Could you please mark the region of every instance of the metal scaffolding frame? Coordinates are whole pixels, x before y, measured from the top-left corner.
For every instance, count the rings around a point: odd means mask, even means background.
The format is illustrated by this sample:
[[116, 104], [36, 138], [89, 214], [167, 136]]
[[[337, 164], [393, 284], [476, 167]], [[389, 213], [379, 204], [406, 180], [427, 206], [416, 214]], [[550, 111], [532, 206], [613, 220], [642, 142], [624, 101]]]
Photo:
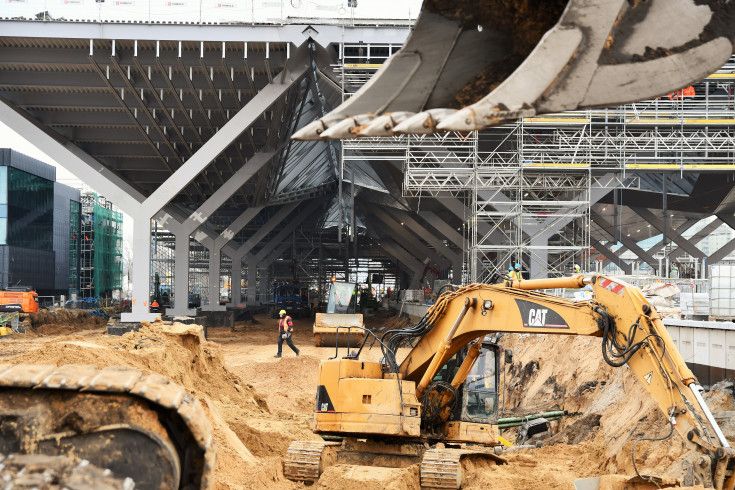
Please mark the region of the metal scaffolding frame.
[[503, 274], [517, 261], [527, 268], [537, 260], [547, 263], [540, 275], [557, 276], [570, 272], [573, 262], [588, 267], [590, 244], [590, 196], [593, 189], [638, 188], [640, 172], [674, 173], [735, 170], [735, 134], [732, 130], [735, 120], [735, 64], [732, 60], [716, 73], [694, 85], [694, 94], [680, 91], [655, 99], [608, 109], [577, 111], [527, 118], [514, 124], [486, 130], [467, 140], [475, 141], [475, 154], [468, 145], [468, 153], [458, 152], [450, 138], [446, 153], [406, 151], [404, 196], [439, 196], [471, 197], [473, 213], [469, 221], [471, 243], [470, 280], [490, 281], [495, 274]]

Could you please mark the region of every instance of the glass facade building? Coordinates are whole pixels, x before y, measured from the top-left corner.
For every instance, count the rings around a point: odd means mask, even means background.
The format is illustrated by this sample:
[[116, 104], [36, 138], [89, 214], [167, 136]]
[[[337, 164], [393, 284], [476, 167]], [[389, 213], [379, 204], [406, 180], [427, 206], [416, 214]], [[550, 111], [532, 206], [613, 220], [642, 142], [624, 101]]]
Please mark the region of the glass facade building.
[[76, 208], [77, 231], [79, 227], [79, 191], [54, 181], [56, 168], [10, 149], [0, 149], [0, 288], [17, 285], [33, 287], [41, 295], [69, 295], [72, 282], [71, 271], [74, 267], [69, 235], [74, 226], [71, 211]]
[[5, 221], [6, 240], [0, 243], [17, 247], [49, 251], [53, 251], [54, 195], [54, 182], [46, 179], [12, 167], [2, 167], [0, 174], [0, 182], [5, 181], [4, 214], [0, 208], [0, 221]]

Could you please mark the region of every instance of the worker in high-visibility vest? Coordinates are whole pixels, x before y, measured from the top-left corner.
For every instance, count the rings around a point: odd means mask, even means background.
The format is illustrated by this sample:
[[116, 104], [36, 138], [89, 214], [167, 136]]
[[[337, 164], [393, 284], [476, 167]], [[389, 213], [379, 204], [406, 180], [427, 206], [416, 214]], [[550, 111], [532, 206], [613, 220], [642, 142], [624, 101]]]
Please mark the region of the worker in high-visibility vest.
[[512, 281], [517, 279], [519, 278], [517, 273], [515, 269], [511, 266], [508, 271], [507, 278]]
[[278, 346], [278, 353], [273, 357], [282, 358], [282, 345], [284, 340], [295, 353], [298, 358], [300, 351], [295, 346], [291, 338], [293, 331], [293, 322], [291, 317], [287, 315], [286, 310], [280, 310]]
[[516, 278], [519, 279], [523, 279], [522, 270], [522, 266], [520, 263], [516, 263], [514, 268], [516, 273]]

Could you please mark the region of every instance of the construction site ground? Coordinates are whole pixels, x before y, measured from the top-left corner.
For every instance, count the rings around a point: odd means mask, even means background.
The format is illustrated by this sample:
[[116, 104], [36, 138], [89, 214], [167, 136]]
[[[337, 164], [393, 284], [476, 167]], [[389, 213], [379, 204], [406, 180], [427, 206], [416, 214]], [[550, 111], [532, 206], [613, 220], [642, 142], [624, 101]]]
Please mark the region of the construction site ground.
[[[294, 344], [302, 351], [299, 358], [284, 344], [283, 358], [276, 359], [277, 321], [263, 314], [233, 328], [208, 328], [208, 340], [203, 340], [198, 326], [162, 323], [144, 324], [140, 331], [119, 337], [107, 335], [104, 328], [95, 323], [29, 328], [28, 333], [0, 339], [0, 363], [119, 365], [135, 367], [145, 373], [158, 372], [179, 383], [202, 402], [214, 428], [217, 447], [216, 489], [264, 488], [301, 488], [305, 485], [284, 479], [281, 464], [288, 445], [294, 440], [319, 440], [311, 431], [319, 361], [335, 355], [335, 348], [314, 347], [310, 318], [295, 318]], [[601, 359], [599, 338], [554, 337], [506, 335], [501, 340], [503, 347], [514, 350], [513, 363], [505, 368], [504, 415], [511, 415], [565, 409], [572, 415], [553, 423], [554, 433], [540, 448], [519, 450], [505, 454], [509, 464], [471, 463], [465, 469], [464, 488], [533, 488], [570, 489], [577, 478], [607, 475], [608, 481], [636, 475], [630, 458], [633, 441], [642, 437], [656, 438], [669, 433], [669, 425], [628, 368], [610, 368]], [[340, 489], [358, 485], [360, 489], [418, 489], [418, 465], [400, 469], [340, 465], [328, 468], [312, 488]], [[640, 473], [664, 477], [683, 455], [683, 444], [676, 432], [669, 439], [659, 442], [639, 441], [634, 456]], [[713, 412], [734, 411], [732, 384], [725, 383], [706, 394]], [[407, 322], [382, 312], [366, 319], [367, 327], [385, 331]], [[381, 352], [376, 348], [364, 353], [366, 359], [378, 360]], [[723, 425], [729, 440], [734, 440], [735, 426]], [[505, 433], [512, 440], [516, 433]]]

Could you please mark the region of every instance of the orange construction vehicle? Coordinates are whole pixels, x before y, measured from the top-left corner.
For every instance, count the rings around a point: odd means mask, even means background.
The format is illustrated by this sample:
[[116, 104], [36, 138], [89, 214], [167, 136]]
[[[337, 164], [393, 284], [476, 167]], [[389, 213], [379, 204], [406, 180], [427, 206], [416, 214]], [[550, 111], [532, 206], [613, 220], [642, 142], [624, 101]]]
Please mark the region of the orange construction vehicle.
[[39, 311], [38, 294], [30, 288], [26, 287], [16, 287], [0, 290], [0, 312], [34, 313]]

